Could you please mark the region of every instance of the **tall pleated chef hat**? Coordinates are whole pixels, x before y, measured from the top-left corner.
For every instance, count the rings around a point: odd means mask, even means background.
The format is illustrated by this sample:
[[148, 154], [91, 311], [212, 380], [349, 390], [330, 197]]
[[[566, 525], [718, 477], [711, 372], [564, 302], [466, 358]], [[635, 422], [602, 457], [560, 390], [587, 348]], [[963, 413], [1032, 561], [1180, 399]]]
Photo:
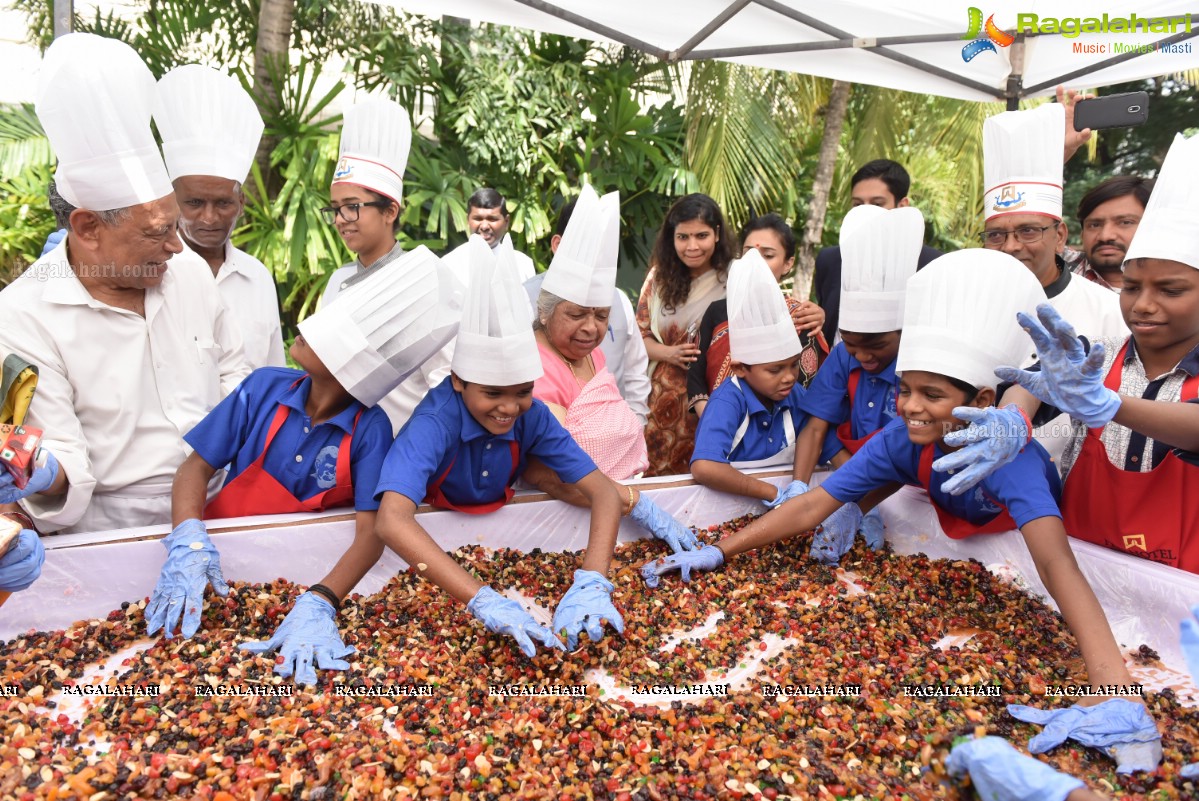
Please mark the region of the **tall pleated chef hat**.
[[154, 112], [154, 119], [163, 141], [163, 154], [171, 180], [186, 176], [215, 176], [238, 182], [245, 182], [259, 145], [264, 124], [254, 101], [235, 78], [207, 66], [188, 64], [173, 69], [158, 81]]
[[844, 219], [840, 231], [840, 246], [842, 261], [840, 309], [838, 324], [841, 330], [859, 333], [881, 333], [899, 330], [903, 326], [904, 300], [907, 282], [916, 272], [924, 235], [924, 220], [921, 212], [912, 206], [888, 210], [872, 205], [861, 205], [850, 210]]
[[542, 290], [583, 307], [611, 307], [616, 283], [620, 227], [619, 192], [612, 192], [600, 197], [590, 185], [585, 185], [581, 192], [543, 282]]
[[375, 405], [455, 336], [463, 306], [465, 289], [452, 273], [441, 269], [438, 257], [422, 245], [405, 254], [387, 268], [369, 273], [364, 279], [343, 290], [338, 299], [298, 324], [300, 333], [343, 387], [367, 407]]
[[468, 241], [470, 275], [462, 317], [452, 362], [452, 370], [463, 381], [491, 386], [510, 386], [532, 381], [542, 376], [543, 369], [529, 317], [528, 298], [517, 277], [511, 243], [505, 240], [493, 251], [482, 237], [473, 234]]
[[84, 33], [70, 33], [55, 40], [47, 50], [42, 61], [35, 110], [59, 163], [54, 176], [59, 194], [76, 207], [98, 211], [117, 209], [155, 201], [172, 193], [172, 186], [150, 126], [152, 106], [156, 89], [154, 77], [135, 51], [124, 42]]
[[404, 173], [410, 152], [412, 133], [409, 113], [392, 100], [378, 99], [355, 104], [345, 111], [340, 143], [339, 159], [332, 184], [349, 183], [366, 188], [400, 203], [402, 199]]
[[1005, 112], [986, 118], [983, 127], [984, 180], [984, 219], [988, 221], [1006, 214], [1038, 213], [1060, 220], [1062, 216], [1063, 159], [1065, 136], [1064, 107], [1057, 103], [1047, 103], [1034, 109]]
[[1199, 202], [1199, 135], [1187, 138], [1177, 134], [1159, 171], [1143, 216], [1126, 254], [1125, 261], [1141, 258], [1171, 259], [1199, 270], [1199, 226], [1195, 222], [1196, 206]]
[[1035, 314], [1036, 304], [1046, 302], [1045, 293], [1032, 273], [1017, 259], [999, 251], [976, 248], [949, 253], [932, 261], [907, 282], [903, 331], [895, 368], [898, 373], [915, 370], [950, 376], [979, 388], [994, 387], [999, 383], [993, 371], [999, 366], [1025, 363], [1028, 355], [1028, 337], [1016, 321], [1017, 312]]
[[802, 347], [784, 298], [776, 279], [758, 250], [754, 248], [732, 263], [729, 270], [727, 296], [730, 354], [733, 360], [746, 365], [765, 364], [795, 357], [800, 353]]

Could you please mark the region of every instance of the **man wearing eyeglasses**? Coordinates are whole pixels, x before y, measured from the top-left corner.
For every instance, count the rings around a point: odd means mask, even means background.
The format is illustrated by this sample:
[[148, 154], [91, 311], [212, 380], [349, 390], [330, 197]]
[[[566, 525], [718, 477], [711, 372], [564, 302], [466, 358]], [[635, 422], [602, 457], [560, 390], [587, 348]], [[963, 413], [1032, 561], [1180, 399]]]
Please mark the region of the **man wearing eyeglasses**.
[[[1120, 311], [1118, 295], [1069, 271], [1059, 253], [1066, 241], [1067, 231], [1062, 219], [1062, 186], [1067, 118], [1063, 103], [1049, 103], [1034, 109], [1002, 113], [987, 119], [984, 124], [984, 229], [980, 235], [982, 246], [1009, 254], [1025, 265], [1039, 281], [1050, 304], [1082, 334], [1092, 341], [1105, 337], [1123, 338], [1129, 335]], [[1062, 415], [1032, 432], [1057, 463], [1072, 435], [1068, 416]], [[1035, 361], [1035, 351], [1030, 346], [1027, 364]]]
[[1061, 223], [1063, 166], [1062, 155], [1065, 145], [1065, 116], [1062, 104], [1050, 103], [1031, 110], [1003, 113], [987, 119], [984, 125], [984, 175], [987, 188], [984, 198], [984, 230], [979, 236], [984, 247], [1005, 252], [1022, 262], [1037, 277], [1050, 303], [1085, 337], [1124, 337], [1128, 333], [1120, 314], [1118, 295], [1073, 274], [1058, 254], [1066, 242], [1067, 228]]

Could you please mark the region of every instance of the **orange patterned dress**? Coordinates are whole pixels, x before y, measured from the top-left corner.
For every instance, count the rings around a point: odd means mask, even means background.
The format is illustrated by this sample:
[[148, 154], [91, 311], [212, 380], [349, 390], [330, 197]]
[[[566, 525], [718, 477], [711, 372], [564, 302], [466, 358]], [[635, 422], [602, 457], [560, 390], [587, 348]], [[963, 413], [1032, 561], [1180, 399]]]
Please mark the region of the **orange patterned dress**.
[[[645, 431], [649, 460], [646, 476], [687, 474], [694, 445], [696, 417], [688, 412], [687, 371], [670, 363], [650, 361], [651, 390], [648, 403], [649, 411]], [[643, 337], [652, 338], [664, 345], [671, 346], [697, 341], [700, 322], [710, 303], [726, 296], [726, 287], [720, 274], [713, 270], [693, 280], [686, 301], [678, 307], [668, 310], [664, 308], [654, 281], [654, 271], [652, 267], [641, 290], [636, 317]]]

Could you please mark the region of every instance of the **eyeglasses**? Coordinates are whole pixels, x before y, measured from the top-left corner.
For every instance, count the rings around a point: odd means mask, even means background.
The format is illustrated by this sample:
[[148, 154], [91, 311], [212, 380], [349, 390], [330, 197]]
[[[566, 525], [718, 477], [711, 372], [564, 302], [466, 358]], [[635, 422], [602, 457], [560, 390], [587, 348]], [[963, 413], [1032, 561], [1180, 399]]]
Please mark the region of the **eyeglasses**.
[[1043, 238], [1044, 232], [1052, 228], [1056, 228], [1055, 224], [1042, 227], [1032, 226], [1021, 226], [1011, 231], [995, 230], [986, 230], [979, 234], [980, 240], [985, 247], [995, 249], [1003, 247], [1006, 243], [1009, 236], [1015, 236], [1018, 242], [1028, 244], [1039, 241]]
[[333, 224], [339, 215], [347, 223], [355, 222], [359, 219], [361, 207], [366, 206], [385, 208], [391, 205], [392, 201], [370, 201], [372, 202], [346, 204], [336, 207], [324, 207], [319, 210], [326, 223]]

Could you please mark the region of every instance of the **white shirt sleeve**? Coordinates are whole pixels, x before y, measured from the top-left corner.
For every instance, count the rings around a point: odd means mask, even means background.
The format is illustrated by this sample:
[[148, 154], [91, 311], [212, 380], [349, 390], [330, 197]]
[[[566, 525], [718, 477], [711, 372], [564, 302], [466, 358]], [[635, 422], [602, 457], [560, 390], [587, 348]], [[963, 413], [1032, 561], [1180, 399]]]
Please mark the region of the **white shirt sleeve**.
[[619, 292], [622, 309], [628, 322], [623, 350], [622, 385], [620, 389], [622, 395], [642, 424], [645, 424], [649, 413], [648, 400], [651, 388], [648, 370], [649, 359], [631, 302], [624, 292]]

